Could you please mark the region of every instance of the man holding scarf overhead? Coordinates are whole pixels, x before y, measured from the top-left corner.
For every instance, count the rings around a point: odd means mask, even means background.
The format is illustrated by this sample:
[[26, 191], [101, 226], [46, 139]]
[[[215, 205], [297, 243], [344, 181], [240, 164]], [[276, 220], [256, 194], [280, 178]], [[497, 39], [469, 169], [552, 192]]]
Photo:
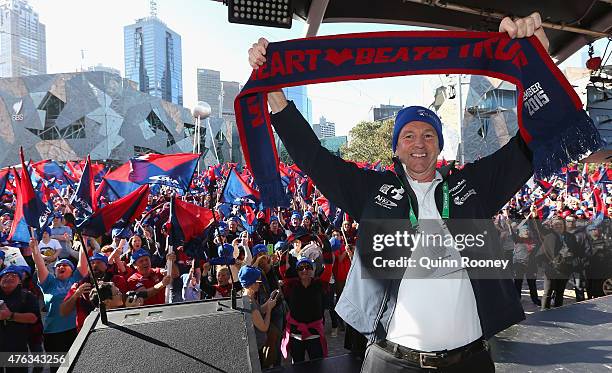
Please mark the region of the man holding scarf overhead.
[[[495, 153], [459, 170], [436, 169], [436, 160], [444, 144], [441, 121], [433, 111], [415, 106], [406, 108], [397, 113], [392, 142], [395, 171], [382, 173], [364, 170], [331, 154], [322, 146], [307, 122], [278, 89], [285, 83], [295, 86], [296, 81], [267, 79], [275, 67], [274, 55], [270, 52], [271, 67], [266, 64], [267, 41], [262, 38], [249, 51], [249, 62], [255, 71], [236, 102], [238, 116], [258, 115], [257, 106], [263, 101], [248, 94], [267, 92], [267, 101], [272, 111], [271, 122], [296, 164], [309, 175], [324, 195], [357, 220], [388, 219], [409, 219], [414, 228], [423, 220], [444, 221], [441, 225], [453, 235], [477, 232], [479, 227], [453, 223], [452, 219], [489, 220], [527, 181], [535, 171], [548, 172], [564, 160], [557, 148], [541, 139], [537, 129], [523, 130]], [[360, 255], [355, 255], [343, 293], [336, 308], [337, 313], [355, 329], [368, 338], [369, 344], [362, 368], [362, 372], [422, 372], [440, 368], [447, 372], [494, 372], [494, 368], [485, 340], [525, 318], [510, 276], [485, 279], [477, 278], [470, 269], [463, 269], [447, 277], [443, 275], [436, 279], [405, 278], [392, 280], [363, 277], [364, 269]], [[548, 40], [542, 28], [540, 15], [535, 13], [527, 17], [515, 20], [504, 18], [498, 28], [512, 39], [536, 36], [541, 44], [535, 49], [548, 48]], [[253, 163], [257, 146], [251, 134], [262, 123], [248, 117], [252, 124], [242, 129], [241, 138], [245, 151]], [[598, 139], [589, 142], [564, 138], [562, 146], [573, 156], [587, 148], [591, 150], [598, 145]], [[499, 249], [499, 238], [489, 233], [478, 253], [481, 258], [495, 258]], [[538, 116], [531, 116], [532, 110], [541, 108], [528, 107], [530, 119], [524, 111], [522, 122], [530, 120], [529, 126], [537, 125]], [[272, 195], [276, 188], [272, 185], [269, 189], [262, 177], [258, 184], [263, 194]], [[558, 109], [555, 93], [549, 92], [551, 105], [538, 114]], [[299, 40], [282, 47], [305, 45], [310, 40]], [[577, 107], [577, 121], [589, 122]], [[522, 83], [525, 101], [532, 92]], [[309, 81], [331, 81], [335, 78], [328, 76]], [[518, 68], [528, 63], [520, 58], [515, 61]], [[405, 35], [419, 46], [418, 36]], [[377, 76], [402, 75], [387, 71]], [[323, 37], [321, 44], [330, 39], [339, 40], [343, 38]], [[365, 72], [360, 70], [354, 77], [365, 77]], [[252, 164], [256, 180], [258, 176], [257, 165]], [[439, 32], [434, 37], [444, 39], [446, 34]], [[461, 36], [448, 33], [450, 39]], [[328, 59], [335, 58], [326, 50]], [[369, 35], [357, 35], [362, 40]], [[532, 37], [531, 44], [539, 44]]]

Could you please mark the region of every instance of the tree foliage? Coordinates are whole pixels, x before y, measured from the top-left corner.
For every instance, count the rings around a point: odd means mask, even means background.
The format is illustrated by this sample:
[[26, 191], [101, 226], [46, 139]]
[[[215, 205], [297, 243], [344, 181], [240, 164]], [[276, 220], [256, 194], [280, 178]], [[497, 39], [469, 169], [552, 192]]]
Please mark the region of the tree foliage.
[[341, 151], [343, 158], [359, 162], [368, 162], [373, 163], [379, 161], [384, 165], [388, 165], [392, 163], [392, 155], [391, 144], [394, 122], [393, 118], [382, 122], [378, 121], [373, 122], [367, 121], [362, 121], [350, 130], [350, 143], [342, 148]]

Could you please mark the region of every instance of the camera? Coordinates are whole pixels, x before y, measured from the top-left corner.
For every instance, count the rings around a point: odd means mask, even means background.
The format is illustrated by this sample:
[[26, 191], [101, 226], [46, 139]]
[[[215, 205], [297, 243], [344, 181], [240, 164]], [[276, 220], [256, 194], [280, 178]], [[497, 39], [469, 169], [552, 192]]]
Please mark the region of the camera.
[[127, 298], [126, 303], [135, 303], [138, 297], [139, 298], [143, 298], [143, 300], [147, 298], [147, 292], [145, 291], [130, 291], [126, 293]]
[[107, 300], [112, 299], [113, 295], [113, 287], [115, 285], [111, 282], [102, 282], [98, 284], [99, 291], [99, 295], [94, 286], [90, 294], [89, 300], [93, 303], [95, 307], [99, 307], [100, 301], [104, 301]]

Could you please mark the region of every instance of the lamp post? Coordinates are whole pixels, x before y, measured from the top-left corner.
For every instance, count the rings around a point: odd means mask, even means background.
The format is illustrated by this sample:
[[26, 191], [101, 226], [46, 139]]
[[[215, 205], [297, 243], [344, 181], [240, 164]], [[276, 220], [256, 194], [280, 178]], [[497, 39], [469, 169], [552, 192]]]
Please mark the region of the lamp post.
[[[201, 154], [201, 119], [204, 119], [208, 121], [208, 119], [211, 113], [211, 107], [207, 102], [199, 101], [193, 110], [193, 115], [195, 119], [195, 123], [193, 145], [193, 153]], [[200, 162], [198, 162], [198, 174], [200, 170]], [[213, 147], [214, 149], [214, 142]]]

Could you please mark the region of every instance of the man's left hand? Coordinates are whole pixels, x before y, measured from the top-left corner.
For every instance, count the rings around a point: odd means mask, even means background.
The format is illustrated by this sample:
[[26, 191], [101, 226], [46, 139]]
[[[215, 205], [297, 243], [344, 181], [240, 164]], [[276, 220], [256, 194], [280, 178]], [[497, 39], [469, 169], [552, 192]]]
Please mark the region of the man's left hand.
[[511, 39], [528, 37], [535, 35], [538, 39], [544, 48], [548, 51], [549, 45], [549, 41], [542, 26], [542, 21], [539, 13], [534, 11], [530, 16], [513, 20], [509, 17], [505, 17], [501, 22], [499, 28], [499, 32], [507, 32]]

